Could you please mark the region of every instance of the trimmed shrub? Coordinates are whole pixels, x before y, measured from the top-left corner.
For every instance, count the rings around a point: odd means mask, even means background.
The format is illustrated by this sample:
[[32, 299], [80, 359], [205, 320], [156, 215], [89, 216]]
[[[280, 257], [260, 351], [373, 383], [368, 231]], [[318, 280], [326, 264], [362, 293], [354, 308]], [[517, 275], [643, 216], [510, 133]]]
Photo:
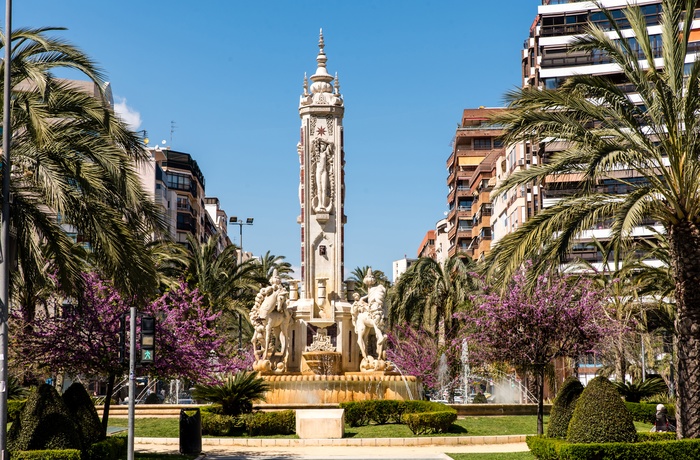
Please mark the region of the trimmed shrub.
[[566, 438], [568, 426], [574, 411], [576, 403], [584, 388], [580, 381], [574, 377], [569, 377], [563, 384], [552, 405], [547, 431], [547, 437], [554, 438]]
[[364, 402], [366, 406], [367, 416], [369, 419], [377, 424], [387, 424], [390, 420], [395, 421], [400, 421], [401, 415], [403, 411], [400, 407], [401, 405], [401, 401], [393, 400], [369, 400]]
[[480, 392], [474, 396], [472, 403], [475, 404], [484, 404], [488, 403], [487, 399], [483, 393]]
[[416, 435], [432, 433], [446, 433], [452, 424], [457, 418], [457, 413], [454, 409], [449, 411], [409, 413], [402, 416], [402, 422], [407, 425], [412, 432]]
[[103, 431], [101, 422], [91, 398], [84, 386], [76, 381], [63, 393], [62, 398], [71, 417], [77, 426], [81, 444], [85, 448], [103, 439]]
[[560, 447], [566, 443], [566, 441], [561, 439], [549, 438], [542, 436], [526, 436], [526, 443], [534, 458], [541, 460], [558, 460]]
[[445, 411], [443, 410], [451, 411], [455, 410], [444, 404], [436, 402], [419, 400], [410, 400], [405, 402], [405, 413], [432, 412]]
[[162, 400], [160, 398], [157, 393], [150, 393], [147, 397], [145, 401], [145, 404], [161, 404]]
[[345, 409], [345, 422], [353, 427], [367, 425], [372, 421], [378, 424], [385, 424], [389, 422], [398, 423], [403, 423], [402, 416], [406, 413], [437, 412], [444, 411], [453, 411], [455, 410], [444, 404], [435, 402], [419, 400], [400, 401], [396, 400], [365, 400], [363, 401], [344, 402], [339, 404], [340, 408]]
[[126, 457], [127, 451], [127, 437], [121, 436], [112, 436], [93, 444], [86, 449], [83, 454], [82, 460], [119, 460]]
[[561, 459], [574, 460], [620, 459], [631, 460], [665, 460], [669, 459], [680, 460], [691, 460], [700, 458], [700, 439], [686, 439], [678, 441], [646, 442], [635, 443], [575, 444], [562, 444], [559, 454]]
[[[626, 402], [625, 404], [632, 416], [634, 421], [654, 424], [656, 416], [656, 403], [634, 403]], [[668, 418], [675, 418], [675, 405], [671, 404], [667, 404], [666, 407], [668, 411]]]
[[571, 443], [598, 443], [621, 442], [634, 442], [636, 438], [636, 430], [631, 416], [614, 385], [605, 377], [599, 376], [590, 381], [581, 394], [574, 410], [567, 432], [567, 440]]
[[74, 449], [67, 449], [63, 450], [36, 450], [12, 452], [11, 456], [12, 460], [81, 460], [81, 451]]
[[672, 441], [677, 439], [677, 436], [675, 432], [637, 432], [637, 442], [642, 442], [665, 441]]
[[345, 422], [353, 427], [363, 426], [369, 424], [369, 419], [367, 411], [367, 407], [363, 400], [356, 402], [343, 402], [339, 404], [339, 407], [345, 410], [344, 414]]
[[223, 436], [231, 436], [242, 432], [242, 422], [237, 417], [209, 412], [203, 411], [201, 412], [202, 420], [202, 435]]
[[246, 430], [249, 436], [258, 436], [285, 435], [295, 433], [296, 423], [295, 411], [291, 410], [281, 410], [283, 411], [256, 412], [242, 416], [244, 421]]
[[26, 400], [7, 400], [7, 407], [8, 413], [7, 418], [8, 422], [12, 422], [18, 417], [25, 405]]
[[13, 423], [8, 435], [8, 450], [15, 451], [41, 450], [52, 449], [81, 449], [79, 431], [62, 399], [54, 388], [47, 384], [43, 384], [30, 394], [22, 411], [19, 416]]
[[535, 458], [539, 460], [589, 460], [612, 459], [639, 460], [664, 460], [668, 459], [681, 460], [690, 460], [700, 458], [700, 439], [693, 439], [654, 441], [630, 443], [600, 443], [572, 444], [560, 439], [547, 438], [540, 436], [528, 436], [526, 440], [528, 447]]

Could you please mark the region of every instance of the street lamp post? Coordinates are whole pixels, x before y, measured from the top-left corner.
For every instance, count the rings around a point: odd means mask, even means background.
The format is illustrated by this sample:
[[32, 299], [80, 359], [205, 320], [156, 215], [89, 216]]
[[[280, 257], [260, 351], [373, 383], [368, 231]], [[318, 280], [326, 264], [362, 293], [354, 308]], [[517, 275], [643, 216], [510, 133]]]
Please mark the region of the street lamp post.
[[[239, 226], [239, 255], [239, 264], [242, 264], [243, 260], [243, 236], [242, 229], [244, 225], [253, 225], [254, 218], [249, 217], [244, 221], [235, 216], [231, 216], [229, 220], [229, 224]], [[239, 311], [238, 313], [238, 344], [239, 352], [242, 348], [242, 317]]]

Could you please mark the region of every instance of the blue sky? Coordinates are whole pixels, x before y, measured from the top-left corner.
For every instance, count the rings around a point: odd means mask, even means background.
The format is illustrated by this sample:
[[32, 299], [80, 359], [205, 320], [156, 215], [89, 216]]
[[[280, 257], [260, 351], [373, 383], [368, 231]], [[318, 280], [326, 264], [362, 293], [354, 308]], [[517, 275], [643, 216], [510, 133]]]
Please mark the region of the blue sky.
[[[81, 48], [100, 64], [112, 85], [116, 102], [126, 106], [138, 130], [146, 129], [152, 144], [164, 142], [174, 149], [192, 154], [205, 176], [207, 196], [218, 196], [228, 216], [255, 217], [254, 225], [243, 229], [244, 249], [258, 255], [267, 251], [284, 256], [296, 267], [299, 263], [298, 159], [296, 151], [300, 122], [298, 108], [304, 73], [315, 73], [319, 29], [323, 27], [329, 71], [338, 74], [345, 105], [346, 201], [345, 276], [357, 266], [370, 265], [391, 275], [391, 262], [406, 255], [413, 258], [426, 231], [432, 229], [446, 210], [446, 158], [463, 108], [503, 105], [503, 92], [520, 85], [520, 55], [540, 0], [463, 1], [366, 0], [313, 2], [285, 0], [270, 1], [204, 0], [197, 2], [150, 0], [14, 0], [12, 28], [58, 26], [69, 30], [54, 33]], [[229, 228], [232, 240], [238, 244], [238, 226]]]

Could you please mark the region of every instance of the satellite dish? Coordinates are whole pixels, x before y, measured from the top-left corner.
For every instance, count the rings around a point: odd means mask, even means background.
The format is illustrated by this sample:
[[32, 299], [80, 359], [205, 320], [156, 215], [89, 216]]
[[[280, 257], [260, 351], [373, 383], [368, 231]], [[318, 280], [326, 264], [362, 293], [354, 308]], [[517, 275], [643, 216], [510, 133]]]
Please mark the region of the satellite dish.
[[161, 143], [161, 144], [165, 145], [166, 144], [166, 140], [162, 140]]

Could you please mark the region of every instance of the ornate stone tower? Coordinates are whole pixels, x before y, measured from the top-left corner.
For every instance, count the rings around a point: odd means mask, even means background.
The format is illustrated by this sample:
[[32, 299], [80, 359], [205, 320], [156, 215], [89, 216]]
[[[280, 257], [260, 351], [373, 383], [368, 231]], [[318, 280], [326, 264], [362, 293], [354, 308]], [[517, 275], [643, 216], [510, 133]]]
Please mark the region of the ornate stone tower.
[[316, 72], [309, 79], [305, 76], [299, 108], [301, 121], [300, 140], [297, 145], [300, 167], [299, 198], [301, 210], [298, 221], [301, 227], [301, 295], [296, 291], [299, 281], [291, 282], [290, 303], [298, 321], [293, 326], [288, 369], [307, 372], [309, 364], [302, 354], [306, 349], [334, 351], [340, 371], [359, 371], [360, 360], [356, 334], [352, 325], [351, 305], [348, 301], [343, 278], [344, 268], [344, 176], [343, 121], [344, 107], [337, 76], [333, 77], [327, 71], [323, 35], [321, 30]]
[[317, 300], [313, 317], [333, 319], [330, 307], [333, 301], [345, 300], [343, 293], [344, 249], [344, 171], [343, 126], [344, 105], [337, 77], [331, 76], [327, 71], [322, 30], [319, 41], [318, 68], [310, 78], [312, 82], [310, 88], [305, 75], [299, 110], [301, 121], [301, 137], [298, 147], [300, 163], [300, 197], [301, 213], [298, 220], [301, 226], [302, 251], [301, 256], [303, 297]]

